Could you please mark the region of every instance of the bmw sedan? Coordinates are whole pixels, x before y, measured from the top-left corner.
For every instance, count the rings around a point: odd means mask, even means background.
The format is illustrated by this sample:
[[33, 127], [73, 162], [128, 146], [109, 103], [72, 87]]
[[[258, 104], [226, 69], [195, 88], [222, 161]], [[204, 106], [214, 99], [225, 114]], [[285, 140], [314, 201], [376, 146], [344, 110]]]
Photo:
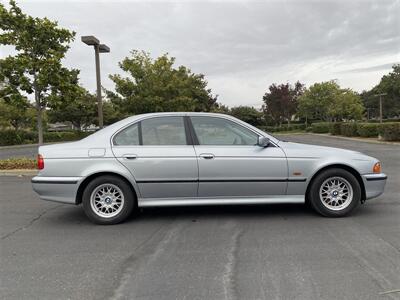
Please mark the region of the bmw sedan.
[[268, 204], [273, 203], [307, 203], [319, 214], [329, 217], [339, 217], [347, 215], [366, 200], [376, 197], [383, 193], [387, 177], [381, 170], [381, 165], [378, 160], [358, 152], [342, 149], [302, 144], [282, 141], [246, 123], [228, 115], [208, 113], [156, 113], [132, 116], [107, 127], [79, 141], [40, 147], [38, 157], [39, 174], [32, 179], [33, 188], [42, 199], [77, 205], [81, 203], [88, 219], [99, 224], [115, 224], [123, 221], [140, 207], [200, 205]]

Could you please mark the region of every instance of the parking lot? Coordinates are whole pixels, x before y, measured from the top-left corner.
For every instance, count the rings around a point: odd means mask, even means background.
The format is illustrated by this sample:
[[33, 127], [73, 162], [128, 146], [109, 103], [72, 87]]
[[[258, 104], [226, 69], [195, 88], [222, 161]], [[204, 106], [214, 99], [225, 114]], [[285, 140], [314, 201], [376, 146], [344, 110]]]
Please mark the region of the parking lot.
[[281, 138], [293, 141], [352, 149], [377, 157], [382, 161], [384, 172], [389, 176], [385, 194], [362, 205], [351, 217], [332, 219], [320, 217], [302, 205], [281, 205], [169, 208], [146, 209], [137, 216], [122, 224], [114, 226], [98, 226], [89, 222], [80, 207], [40, 201], [31, 188], [30, 177], [0, 176], [1, 244], [1, 299], [400, 299], [400, 145], [360, 142], [313, 135], [288, 135]]

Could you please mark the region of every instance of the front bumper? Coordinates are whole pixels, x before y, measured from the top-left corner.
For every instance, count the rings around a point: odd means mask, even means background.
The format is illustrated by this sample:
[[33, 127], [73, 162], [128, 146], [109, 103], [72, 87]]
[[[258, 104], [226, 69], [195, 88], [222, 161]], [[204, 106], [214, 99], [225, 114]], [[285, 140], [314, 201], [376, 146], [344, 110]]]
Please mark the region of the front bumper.
[[64, 203], [72, 204], [76, 204], [76, 197], [78, 188], [81, 181], [83, 177], [52, 177], [36, 176], [31, 179], [33, 190], [39, 195], [40, 199]]
[[362, 175], [363, 180], [365, 188], [366, 196], [366, 200], [369, 199], [377, 197], [383, 193], [384, 192], [384, 188], [386, 184], [387, 176], [386, 174], [381, 173], [379, 174], [368, 174]]

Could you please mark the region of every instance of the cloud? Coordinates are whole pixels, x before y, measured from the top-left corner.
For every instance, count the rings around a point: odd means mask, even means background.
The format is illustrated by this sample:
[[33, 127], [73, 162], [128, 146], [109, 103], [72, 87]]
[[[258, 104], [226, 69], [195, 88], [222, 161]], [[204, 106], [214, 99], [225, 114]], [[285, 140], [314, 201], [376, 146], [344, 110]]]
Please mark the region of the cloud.
[[91, 90], [95, 89], [94, 51], [80, 42], [80, 36], [92, 34], [111, 47], [111, 53], [101, 55], [102, 79], [104, 87], [113, 88], [112, 83], [105, 74], [121, 72], [117, 65], [133, 49], [143, 49], [155, 56], [168, 52], [177, 58], [177, 64], [184, 64], [196, 72], [205, 74], [214, 93], [218, 94], [221, 102], [228, 105], [261, 105], [262, 97], [269, 84], [300, 80], [308, 84], [321, 80], [338, 79], [341, 84], [358, 90], [367, 89], [378, 83], [380, 78], [387, 70], [387, 65], [400, 60], [400, 1], [273, 1], [175, 2], [96, 2], [92, 1], [50, 2], [35, 1], [19, 3], [28, 14], [58, 20], [60, 25], [77, 31], [77, 37], [66, 58], [66, 65], [81, 69], [81, 80], [84, 86]]
[[391, 69], [394, 64], [395, 66], [396, 62], [391, 63], [384, 64], [368, 67], [364, 67], [351, 69], [346, 71], [341, 72], [343, 73], [357, 73], [372, 72], [384, 70], [387, 71]]

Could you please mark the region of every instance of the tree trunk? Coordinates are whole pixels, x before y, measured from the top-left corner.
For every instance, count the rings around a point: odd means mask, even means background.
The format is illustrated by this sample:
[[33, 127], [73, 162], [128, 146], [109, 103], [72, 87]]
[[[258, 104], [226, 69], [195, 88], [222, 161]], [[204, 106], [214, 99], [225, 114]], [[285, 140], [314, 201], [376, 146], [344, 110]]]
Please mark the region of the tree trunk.
[[38, 143], [39, 145], [43, 145], [43, 131], [42, 114], [42, 110], [40, 104], [41, 103], [36, 103], [37, 115], [37, 121], [38, 139]]
[[75, 121], [73, 122], [72, 123], [74, 128], [75, 126], [74, 130], [82, 131], [81, 128], [81, 122], [79, 121]]
[[38, 143], [39, 145], [43, 145], [43, 132], [42, 113], [42, 108], [40, 102], [40, 97], [39, 92], [37, 89], [36, 82], [36, 78], [34, 81], [35, 99], [35, 107], [37, 111], [37, 121], [38, 139]]

